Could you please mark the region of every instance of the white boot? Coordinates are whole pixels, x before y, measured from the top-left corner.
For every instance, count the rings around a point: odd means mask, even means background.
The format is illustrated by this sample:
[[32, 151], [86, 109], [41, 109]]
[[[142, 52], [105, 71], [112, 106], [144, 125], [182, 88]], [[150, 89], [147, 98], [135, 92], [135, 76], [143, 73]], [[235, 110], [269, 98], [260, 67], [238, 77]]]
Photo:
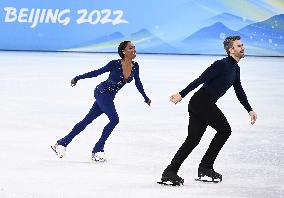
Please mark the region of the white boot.
[[65, 156], [66, 151], [66, 147], [63, 146], [58, 144], [57, 142], [55, 145], [51, 146], [51, 147], [55, 153], [56, 153], [59, 158], [63, 158], [61, 157]]
[[92, 156], [91, 160], [97, 162], [106, 162], [106, 157], [104, 152], [95, 152], [97, 153], [93, 153]]

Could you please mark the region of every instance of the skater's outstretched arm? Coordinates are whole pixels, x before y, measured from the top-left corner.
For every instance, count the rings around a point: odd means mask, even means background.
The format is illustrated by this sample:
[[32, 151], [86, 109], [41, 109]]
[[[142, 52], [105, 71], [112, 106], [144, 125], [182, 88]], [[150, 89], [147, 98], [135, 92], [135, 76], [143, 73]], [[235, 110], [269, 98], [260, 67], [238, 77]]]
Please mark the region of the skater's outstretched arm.
[[82, 79], [96, 77], [106, 72], [112, 71], [111, 70], [115, 64], [115, 61], [113, 60], [108, 63], [108, 64], [101, 68], [97, 70], [94, 70], [90, 72], [86, 73], [82, 75], [77, 76], [71, 80], [71, 85], [72, 87], [76, 85], [77, 81]]
[[209, 81], [219, 75], [222, 74], [223, 70], [223, 69], [225, 65], [220, 62], [220, 60], [216, 61], [203, 72], [198, 78], [193, 81], [185, 88], [181, 91], [180, 90], [179, 95], [183, 98], [191, 91], [198, 87], [200, 85], [204, 83]]
[[220, 65], [220, 61], [215, 61], [212, 65], [205, 70], [199, 77], [192, 82], [184, 89], [178, 93], [174, 94], [170, 97], [170, 101], [176, 104], [181, 101], [183, 97], [184, 97], [191, 91], [200, 85], [204, 83], [209, 81], [222, 73], [222, 66], [224, 65]]

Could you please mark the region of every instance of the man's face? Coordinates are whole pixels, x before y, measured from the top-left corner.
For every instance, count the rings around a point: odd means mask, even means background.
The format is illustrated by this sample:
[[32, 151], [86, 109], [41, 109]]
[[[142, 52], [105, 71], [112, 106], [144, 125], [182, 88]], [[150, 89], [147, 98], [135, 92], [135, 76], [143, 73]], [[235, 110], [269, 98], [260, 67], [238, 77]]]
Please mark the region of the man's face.
[[244, 57], [245, 56], [244, 53], [244, 46], [242, 42], [240, 41], [242, 40], [235, 40], [234, 42], [233, 40], [233, 45], [231, 49], [230, 47], [230, 54], [234, 56], [239, 58], [240, 59]]

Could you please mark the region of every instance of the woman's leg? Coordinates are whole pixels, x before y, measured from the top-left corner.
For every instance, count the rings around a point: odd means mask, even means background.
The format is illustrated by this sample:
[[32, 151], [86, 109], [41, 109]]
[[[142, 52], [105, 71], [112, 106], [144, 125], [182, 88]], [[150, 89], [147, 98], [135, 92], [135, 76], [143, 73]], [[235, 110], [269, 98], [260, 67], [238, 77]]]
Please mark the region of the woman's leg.
[[115, 127], [119, 122], [119, 118], [117, 113], [116, 110], [113, 100], [99, 100], [98, 103], [102, 111], [107, 115], [109, 119], [109, 123], [104, 127], [102, 134], [99, 140], [94, 147], [92, 152], [94, 153], [102, 151], [104, 151], [104, 146], [107, 139]]
[[102, 114], [102, 111], [98, 105], [97, 100], [93, 105], [89, 112], [82, 121], [81, 121], [74, 126], [70, 133], [63, 138], [57, 141], [58, 144], [63, 146], [65, 147], [72, 141], [74, 137], [84, 130], [88, 124], [89, 124], [95, 119]]

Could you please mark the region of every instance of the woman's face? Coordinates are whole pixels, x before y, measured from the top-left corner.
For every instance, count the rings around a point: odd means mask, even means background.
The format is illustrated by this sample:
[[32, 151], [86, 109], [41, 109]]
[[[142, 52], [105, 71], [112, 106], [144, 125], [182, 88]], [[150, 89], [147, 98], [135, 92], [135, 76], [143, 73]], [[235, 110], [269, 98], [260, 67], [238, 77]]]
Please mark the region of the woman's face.
[[130, 42], [128, 42], [124, 50], [123, 49], [124, 55], [124, 57], [131, 58], [129, 59], [134, 59], [136, 56], [136, 50], [134, 44]]

